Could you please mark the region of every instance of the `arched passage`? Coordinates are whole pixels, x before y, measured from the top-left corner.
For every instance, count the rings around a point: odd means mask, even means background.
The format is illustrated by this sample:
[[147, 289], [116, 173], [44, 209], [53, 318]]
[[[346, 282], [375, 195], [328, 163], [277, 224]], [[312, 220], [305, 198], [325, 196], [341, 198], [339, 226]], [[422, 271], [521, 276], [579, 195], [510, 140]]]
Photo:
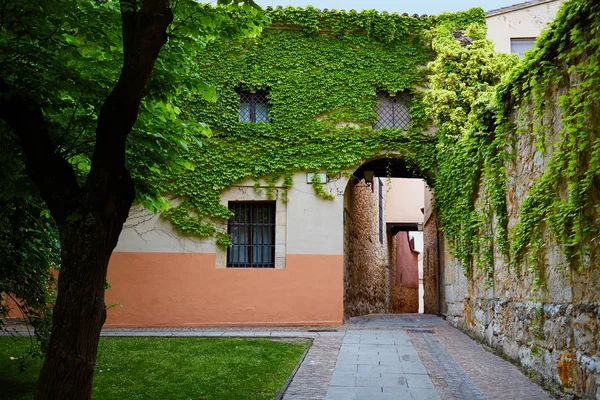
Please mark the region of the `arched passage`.
[[377, 313], [392, 313], [423, 312], [436, 313], [439, 300], [437, 282], [437, 228], [430, 207], [432, 197], [422, 178], [410, 170], [401, 158], [381, 157], [364, 163], [355, 170], [345, 189], [344, 196], [344, 317], [349, 317]]

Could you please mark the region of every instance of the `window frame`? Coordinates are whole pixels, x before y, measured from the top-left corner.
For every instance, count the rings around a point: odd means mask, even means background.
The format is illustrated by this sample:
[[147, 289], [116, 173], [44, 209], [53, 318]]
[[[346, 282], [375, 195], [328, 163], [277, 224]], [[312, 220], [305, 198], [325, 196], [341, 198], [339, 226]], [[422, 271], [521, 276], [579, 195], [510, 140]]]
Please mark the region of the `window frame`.
[[[239, 102], [238, 117], [240, 123], [271, 123], [270, 114], [270, 106], [268, 100], [268, 90], [237, 90], [239, 97]], [[257, 121], [257, 104], [266, 104], [266, 114], [264, 120]], [[249, 120], [242, 120], [242, 108], [243, 104], [249, 104]]]
[[[534, 48], [535, 48], [536, 37], [520, 37], [512, 38], [511, 36], [510, 40], [511, 52], [513, 54], [518, 54], [520, 59], [524, 59], [524, 53]], [[513, 50], [513, 46], [516, 44], [530, 43], [531, 41], [532, 46], [521, 52], [515, 51]]]
[[[227, 230], [233, 245], [227, 249], [226, 268], [275, 268], [276, 252], [276, 216], [277, 208], [276, 201], [228, 201], [228, 207], [235, 215], [235, 210], [248, 209], [249, 221], [235, 221], [236, 215], [232, 216], [228, 221]], [[268, 214], [267, 223], [258, 223], [252, 220], [255, 218], [254, 211], [260, 208], [267, 210]], [[268, 228], [268, 243], [264, 243], [264, 230], [261, 234], [260, 243], [255, 243], [255, 228], [260, 226]], [[246, 243], [235, 243], [238, 238], [234, 237], [232, 229], [235, 227], [245, 229]], [[266, 245], [269, 254], [267, 262], [254, 260], [255, 251], [263, 251]], [[245, 252], [246, 262], [241, 262], [238, 255], [238, 260], [234, 260], [234, 253], [236, 246], [238, 253]]]
[[[375, 108], [375, 112], [377, 115], [377, 120], [373, 126], [373, 129], [380, 129], [384, 128], [393, 129], [405, 129], [409, 127], [412, 121], [410, 114], [410, 108], [412, 100], [411, 94], [407, 91], [396, 92], [392, 95], [387, 91], [381, 91], [377, 91], [377, 104]], [[392, 111], [382, 110], [384, 106], [383, 101], [389, 101], [389, 105]], [[384, 119], [390, 119], [389, 115], [384, 115], [384, 113], [389, 114], [391, 112], [391, 124]]]

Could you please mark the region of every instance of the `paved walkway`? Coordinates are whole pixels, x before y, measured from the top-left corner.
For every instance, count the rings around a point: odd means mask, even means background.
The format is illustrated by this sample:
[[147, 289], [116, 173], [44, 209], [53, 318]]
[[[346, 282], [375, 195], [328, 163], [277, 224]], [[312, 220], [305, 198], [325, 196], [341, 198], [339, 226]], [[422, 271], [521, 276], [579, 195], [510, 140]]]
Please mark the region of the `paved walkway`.
[[383, 399], [394, 399], [398, 400], [409, 399], [440, 399], [438, 394], [406, 332], [401, 330], [363, 330], [361, 331], [348, 331], [345, 336], [338, 356], [333, 376], [330, 382], [329, 389], [325, 398], [333, 400], [360, 399], [378, 400]]
[[[551, 400], [550, 396], [542, 389], [531, 381], [513, 365], [496, 356], [442, 319], [431, 315], [405, 314], [401, 315], [375, 315], [352, 318], [343, 327], [264, 328], [177, 328], [103, 329], [102, 336], [146, 336], [181, 337], [191, 336], [226, 337], [312, 337], [313, 343], [304, 361], [296, 373], [283, 397], [284, 400], [350, 400], [359, 399], [374, 400], [385, 399], [438, 400]], [[21, 326], [15, 326], [11, 334], [28, 334]], [[0, 331], [0, 335], [8, 333]]]
[[[372, 400], [385, 399], [404, 399], [427, 400], [432, 399], [455, 400], [551, 400], [550, 395], [522, 374], [518, 368], [493, 354], [442, 319], [434, 316], [413, 314], [409, 315], [374, 315], [351, 319], [344, 327], [346, 331], [325, 399], [329, 400], [364, 399]], [[296, 384], [293, 379], [290, 389]]]

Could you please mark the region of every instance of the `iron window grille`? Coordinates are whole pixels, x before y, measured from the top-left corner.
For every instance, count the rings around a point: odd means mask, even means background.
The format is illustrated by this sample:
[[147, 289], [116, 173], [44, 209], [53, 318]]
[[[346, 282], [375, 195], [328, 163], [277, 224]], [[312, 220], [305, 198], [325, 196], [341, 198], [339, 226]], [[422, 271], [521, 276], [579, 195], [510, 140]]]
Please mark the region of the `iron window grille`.
[[276, 209], [274, 201], [260, 202], [254, 202], [229, 202], [229, 208], [234, 214], [228, 223], [228, 231], [233, 245], [228, 249], [227, 258], [227, 267], [232, 268], [275, 268], [275, 213]]
[[389, 128], [395, 128], [404, 129], [409, 126], [411, 120], [409, 112], [410, 103], [411, 99], [409, 94], [405, 92], [398, 92], [395, 96], [391, 96], [388, 92], [382, 91], [377, 93], [377, 104], [375, 109], [378, 119], [373, 127], [374, 129]]
[[270, 122], [268, 100], [266, 91], [239, 91], [240, 97], [239, 120], [241, 122]]

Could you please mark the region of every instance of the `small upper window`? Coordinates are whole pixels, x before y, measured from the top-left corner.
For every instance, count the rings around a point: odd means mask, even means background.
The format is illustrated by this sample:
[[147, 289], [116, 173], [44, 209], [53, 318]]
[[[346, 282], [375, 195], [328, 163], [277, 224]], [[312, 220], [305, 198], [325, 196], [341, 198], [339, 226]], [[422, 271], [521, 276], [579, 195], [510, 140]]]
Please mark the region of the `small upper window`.
[[409, 112], [410, 100], [410, 95], [405, 92], [401, 92], [391, 95], [387, 92], [381, 91], [377, 93], [378, 102], [375, 109], [378, 119], [374, 126], [374, 129], [387, 128], [396, 128], [403, 129], [409, 126], [411, 120]]
[[241, 122], [270, 122], [268, 101], [267, 100], [267, 91], [240, 91], [240, 97], [239, 120]]
[[535, 38], [511, 38], [511, 53], [517, 53], [522, 60], [525, 52], [535, 47]]

